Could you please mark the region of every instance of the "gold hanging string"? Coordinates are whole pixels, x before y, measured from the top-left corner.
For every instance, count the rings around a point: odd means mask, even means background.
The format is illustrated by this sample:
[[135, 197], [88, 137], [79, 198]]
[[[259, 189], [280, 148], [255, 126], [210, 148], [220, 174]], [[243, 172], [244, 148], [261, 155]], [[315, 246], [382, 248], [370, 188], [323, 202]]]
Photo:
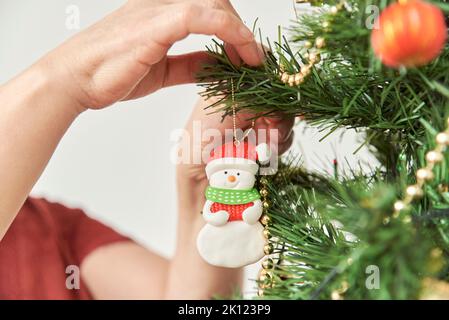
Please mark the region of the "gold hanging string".
[[[262, 178], [260, 182], [262, 187], [260, 191], [261, 197], [263, 201], [263, 214], [260, 221], [264, 227], [263, 234], [266, 240], [266, 243], [264, 247], [264, 251], [265, 255], [270, 255], [273, 251], [273, 246], [268, 240], [270, 237], [268, 227], [270, 220], [269, 216], [266, 214], [269, 207], [268, 199], [267, 198], [268, 194], [267, 185], [268, 182], [266, 178]], [[231, 91], [232, 111], [234, 144], [237, 146], [246, 138], [253, 129], [255, 125], [255, 121], [253, 118], [250, 128], [245, 131], [241, 139], [238, 139], [237, 134], [236, 114], [235, 91], [234, 81], [231, 77]], [[272, 279], [270, 271], [273, 265], [273, 261], [268, 258], [262, 264], [263, 268], [259, 275], [259, 290], [258, 294], [263, 296], [263, 289], [267, 287], [267, 283], [271, 283]]]
[[241, 139], [238, 139], [237, 135], [236, 114], [235, 92], [235, 90], [234, 81], [232, 77], [231, 80], [231, 91], [232, 111], [233, 129], [233, 133], [234, 145], [239, 146], [241, 141], [243, 141], [249, 134], [253, 129], [255, 125], [255, 120], [253, 119], [251, 123], [251, 127], [245, 131]]

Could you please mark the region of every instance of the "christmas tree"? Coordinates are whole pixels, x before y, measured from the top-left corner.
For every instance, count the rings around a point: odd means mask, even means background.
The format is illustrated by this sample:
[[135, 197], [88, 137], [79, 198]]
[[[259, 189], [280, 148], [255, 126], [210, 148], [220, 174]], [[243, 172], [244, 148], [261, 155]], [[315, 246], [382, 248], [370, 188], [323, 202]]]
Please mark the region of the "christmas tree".
[[278, 113], [300, 116], [310, 125], [318, 127], [330, 135], [337, 129], [356, 129], [364, 138], [362, 145], [367, 146], [380, 163], [367, 171], [354, 166], [349, 173], [336, 170], [334, 174], [322, 174], [308, 171], [301, 166], [300, 154], [284, 161], [275, 175], [262, 178], [261, 187], [267, 216], [264, 220], [268, 244], [258, 284], [260, 298], [293, 299], [393, 299], [448, 298], [449, 224], [449, 142], [449, 51], [447, 46], [445, 18], [449, 12], [448, 1], [339, 0], [335, 1], [296, 1], [309, 3], [314, 9], [297, 13], [297, 19], [276, 41], [261, 39], [268, 47], [265, 64], [258, 68], [232, 65], [221, 44], [217, 43], [208, 50], [219, 62], [206, 67], [200, 77], [206, 97], [217, 96], [222, 98], [210, 107], [231, 115], [231, 80], [236, 86], [234, 96], [238, 111], [252, 112], [257, 116]]

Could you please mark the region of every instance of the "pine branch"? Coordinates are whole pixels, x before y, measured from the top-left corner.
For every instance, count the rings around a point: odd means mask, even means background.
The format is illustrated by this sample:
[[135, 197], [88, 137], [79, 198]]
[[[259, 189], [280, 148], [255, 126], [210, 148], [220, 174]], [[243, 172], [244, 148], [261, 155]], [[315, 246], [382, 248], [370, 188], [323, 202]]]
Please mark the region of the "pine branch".
[[[377, 182], [368, 185], [364, 176], [342, 181], [316, 176], [317, 182], [320, 178], [327, 183], [319, 189], [313, 188], [307, 183], [302, 185], [289, 184], [289, 176], [284, 170], [291, 172], [290, 168], [280, 170], [269, 189], [272, 206], [269, 213], [273, 221], [270, 229], [275, 246], [281, 243], [284, 249], [276, 251], [281, 256], [281, 262], [273, 271], [273, 287], [265, 289], [265, 298], [302, 299], [329, 299], [334, 291], [338, 291], [343, 283], [347, 283], [349, 287], [344, 293], [344, 297], [350, 299], [399, 299], [416, 298], [421, 284], [417, 279], [431, 273], [428, 265], [431, 240], [425, 234], [417, 233], [413, 225], [405, 223], [399, 219], [391, 219], [389, 224], [385, 226], [385, 218], [391, 218], [391, 206], [397, 194], [393, 187]], [[365, 287], [367, 266], [376, 266], [381, 271], [381, 283], [379, 290], [369, 290]], [[349, 231], [357, 240], [350, 241], [346, 238]], [[335, 227], [335, 221], [339, 222], [340, 227]]]
[[[449, 114], [449, 46], [445, 48], [439, 57], [423, 68], [395, 70], [384, 67], [373, 55], [370, 44], [370, 30], [365, 27], [370, 17], [369, 5], [384, 7], [393, 1], [375, 0], [369, 1], [353, 0], [347, 1], [352, 9], [331, 16], [322, 5], [313, 13], [300, 15], [297, 22], [289, 28], [289, 40], [280, 36], [277, 42], [268, 43], [269, 48], [264, 65], [257, 68], [233, 65], [220, 43], [207, 49], [218, 63], [206, 66], [200, 77], [204, 97], [220, 96], [220, 100], [209, 107], [228, 116], [231, 112], [231, 78], [236, 85], [235, 97], [238, 111], [254, 112], [255, 117], [271, 115], [278, 112], [293, 116], [301, 116], [310, 124], [332, 133], [336, 128], [355, 129], [364, 133], [366, 144], [381, 165], [371, 174], [361, 174], [352, 169], [352, 177], [322, 176], [305, 171], [294, 162], [283, 165], [269, 187], [272, 206], [269, 212], [272, 222], [270, 230], [280, 258], [273, 271], [273, 287], [265, 289], [265, 297], [292, 299], [329, 299], [334, 294], [351, 299], [403, 299], [419, 297], [421, 278], [430, 275], [448, 278], [449, 263], [449, 152], [445, 153], [443, 162], [434, 169], [435, 178], [426, 185], [422, 199], [414, 203], [408, 214], [410, 221], [392, 217], [394, 199], [400, 198], [405, 187], [414, 182], [416, 170], [425, 165], [425, 154], [435, 146], [435, 135], [446, 128]], [[302, 45], [308, 41], [313, 42], [318, 36], [325, 38], [326, 45], [323, 51], [323, 61], [314, 67], [311, 74], [301, 86], [288, 86], [279, 79], [280, 69], [296, 74], [304, 62], [305, 50]], [[381, 273], [379, 290], [368, 290], [366, 286], [366, 266], [376, 265]], [[444, 10], [449, 13], [448, 1], [432, 1]], [[332, 21], [330, 29], [323, 31], [323, 21]], [[348, 232], [357, 240], [347, 240]], [[435, 255], [440, 250], [444, 254]]]

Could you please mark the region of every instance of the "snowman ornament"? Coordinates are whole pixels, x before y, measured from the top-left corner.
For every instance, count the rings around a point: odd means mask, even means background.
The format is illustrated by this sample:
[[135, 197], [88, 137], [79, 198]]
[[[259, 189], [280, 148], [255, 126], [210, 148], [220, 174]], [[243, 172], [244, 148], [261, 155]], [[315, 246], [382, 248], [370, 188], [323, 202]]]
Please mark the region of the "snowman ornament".
[[256, 262], [264, 256], [264, 250], [265, 240], [263, 236], [263, 227], [259, 220], [263, 212], [262, 203], [258, 190], [254, 187], [259, 169], [259, 163], [264, 164], [270, 162], [270, 154], [268, 145], [263, 143], [256, 146], [247, 142], [236, 143], [230, 142], [213, 149], [206, 167], [206, 172], [209, 184], [206, 190], [206, 201], [203, 208], [202, 215], [206, 223], [199, 233], [197, 240], [197, 247], [200, 254], [205, 261], [214, 266], [233, 268], [245, 266]]

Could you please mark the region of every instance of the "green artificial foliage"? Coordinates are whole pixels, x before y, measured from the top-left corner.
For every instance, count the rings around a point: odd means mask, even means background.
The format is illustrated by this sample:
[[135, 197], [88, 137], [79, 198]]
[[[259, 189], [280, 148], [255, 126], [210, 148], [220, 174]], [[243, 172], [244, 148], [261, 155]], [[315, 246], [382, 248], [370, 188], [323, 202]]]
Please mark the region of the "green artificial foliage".
[[[199, 78], [206, 97], [219, 96], [220, 100], [210, 106], [212, 110], [224, 112], [225, 116], [231, 113], [231, 78], [236, 85], [235, 96], [237, 111], [253, 112], [256, 117], [281, 113], [296, 116], [302, 116], [309, 125], [319, 127], [327, 136], [337, 129], [355, 129], [363, 135], [364, 143], [381, 164], [370, 172], [362, 172], [357, 168], [352, 168], [350, 174], [327, 175], [308, 172], [300, 166], [301, 161], [289, 160], [282, 164], [277, 174], [269, 178], [269, 207], [271, 241], [274, 247], [275, 258], [261, 298], [280, 299], [420, 299], [423, 279], [430, 277], [449, 282], [449, 152], [444, 152], [444, 161], [434, 168], [435, 178], [424, 186], [424, 195], [398, 216], [393, 216], [393, 203], [404, 196], [405, 187], [416, 182], [415, 175], [417, 169], [425, 166], [425, 153], [435, 147], [435, 134], [446, 129], [449, 112], [449, 47], [445, 47], [440, 56], [424, 67], [404, 69], [391, 69], [385, 66], [374, 56], [370, 43], [371, 30], [366, 25], [372, 18], [371, 4], [382, 9], [394, 1], [381, 0], [361, 1], [347, 1], [346, 8], [335, 14], [330, 13], [328, 5], [315, 2], [316, 10], [298, 15], [298, 19], [289, 28], [285, 37], [280, 35], [277, 42], [264, 42], [270, 48], [266, 53], [266, 62], [262, 67], [236, 66], [231, 63], [221, 44], [216, 43], [208, 52], [219, 62], [205, 67]], [[299, 86], [290, 86], [280, 81], [281, 64], [286, 72], [296, 73], [305, 61], [305, 41], [314, 42], [317, 37], [324, 37], [326, 45], [322, 50], [322, 61], [313, 67], [311, 75]], [[442, 9], [446, 16], [449, 12], [449, 3], [445, 1], [431, 1]], [[377, 270], [380, 276], [378, 284], [369, 276]], [[331, 22], [323, 31], [323, 21]], [[322, 1], [334, 5], [341, 1]]]

